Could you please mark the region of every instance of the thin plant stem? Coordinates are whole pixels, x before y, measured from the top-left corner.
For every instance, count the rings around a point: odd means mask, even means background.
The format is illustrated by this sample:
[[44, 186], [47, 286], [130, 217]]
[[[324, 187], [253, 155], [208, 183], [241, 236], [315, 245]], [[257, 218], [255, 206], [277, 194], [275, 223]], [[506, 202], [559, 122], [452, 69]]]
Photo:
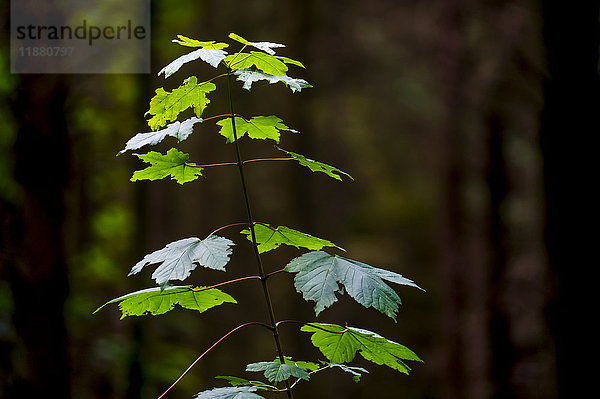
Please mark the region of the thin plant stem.
[[[262, 287], [274, 339], [277, 351], [281, 364], [285, 364], [285, 359], [284, 354], [277, 329], [273, 306], [265, 275], [264, 269], [258, 248], [255, 231], [254, 224], [246, 182], [244, 173], [243, 162], [239, 146], [235, 122], [235, 114], [233, 104], [231, 85], [231, 70], [229, 67], [228, 84], [228, 96], [233, 136], [237, 162], [244, 199], [247, 213], [249, 229], [251, 234], [253, 250], [256, 260], [259, 275], [261, 278]], [[288, 399], [293, 399], [292, 392], [289, 389], [286, 392]], [[289, 388], [289, 384], [286, 380], [285, 385]]]
[[216, 115], [208, 117], [203, 118], [202, 120], [205, 121], [218, 118], [222, 118], [229, 117], [229, 114], [219, 114], [221, 115]]
[[294, 158], [290, 157], [276, 157], [274, 158], [259, 158], [246, 160], [242, 162], [243, 164], [255, 162], [270, 161], [283, 161], [294, 160]]
[[226, 166], [236, 166], [237, 164], [238, 163], [230, 162], [226, 162], [222, 163], [204, 164], [199, 165], [187, 163], [184, 165], [188, 167], [201, 168], [215, 167]]
[[[190, 167], [201, 168], [215, 167], [226, 166], [236, 166], [239, 164], [236, 162], [222, 162], [224, 163], [201, 164], [200, 165], [194, 164], [190, 164], [186, 163], [186, 166]], [[293, 158], [285, 158], [279, 157], [281, 158], [259, 158], [246, 160], [242, 161], [242, 164], [252, 163], [253, 162], [276, 161], [282, 161], [293, 160]]]
[[215, 230], [208, 235], [207, 238], [211, 237], [213, 235], [219, 231], [230, 227], [243, 225], [247, 225], [247, 222], [237, 222], [239, 223], [234, 223], [223, 226]]
[[248, 322], [234, 328], [220, 338], [204, 352], [195, 360], [191, 364], [177, 379], [174, 383], [157, 398], [161, 399], [190, 371], [193, 367], [193, 366], [222, 341], [230, 335], [242, 328], [252, 325], [260, 325], [270, 330], [274, 329], [272, 327], [260, 322]]
[[192, 289], [192, 291], [197, 292], [199, 292], [207, 290], [237, 282], [253, 279], [261, 279], [261, 277], [259, 276], [245, 276], [247, 277], [243, 277], [219, 283], [209, 286], [201, 288]]
[[278, 274], [285, 271], [284, 269], [279, 269], [281, 270], [277, 270], [269, 273], [264, 276], [264, 278], [265, 280], [276, 274]]

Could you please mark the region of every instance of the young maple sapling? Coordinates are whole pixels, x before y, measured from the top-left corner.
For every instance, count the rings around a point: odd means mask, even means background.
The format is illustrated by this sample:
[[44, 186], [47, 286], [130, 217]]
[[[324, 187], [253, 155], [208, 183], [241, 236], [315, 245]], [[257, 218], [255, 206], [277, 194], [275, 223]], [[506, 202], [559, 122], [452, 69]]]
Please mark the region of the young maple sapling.
[[[157, 265], [152, 275], [157, 286], [121, 296], [102, 305], [96, 312], [108, 304], [118, 304], [122, 317], [164, 314], [178, 306], [201, 313], [224, 303], [238, 302], [220, 288], [246, 280], [259, 280], [266, 305], [268, 322], [245, 321], [235, 326], [201, 354], [163, 394], [161, 398], [207, 353], [229, 336], [251, 325], [260, 326], [272, 334], [277, 357], [245, 365], [245, 371], [262, 373], [265, 380], [220, 375], [230, 386], [205, 390], [195, 395], [196, 399], [261, 398], [270, 393], [284, 393], [291, 399], [295, 387], [303, 381], [308, 381], [313, 374], [335, 369], [349, 373], [358, 382], [367, 369], [349, 365], [359, 353], [365, 360], [408, 374], [410, 369], [406, 361], [421, 361], [417, 355], [406, 347], [369, 330], [317, 321], [279, 320], [275, 318], [274, 306], [267, 283], [287, 273], [294, 275], [294, 288], [307, 301], [314, 302], [315, 316], [338, 301], [336, 294], [347, 294], [365, 308], [374, 308], [395, 321], [401, 300], [388, 283], [418, 287], [413, 281], [391, 271], [327, 252], [325, 248], [340, 250], [333, 242], [284, 226], [276, 226], [254, 219], [245, 176], [247, 163], [270, 161], [293, 161], [313, 172], [319, 172], [339, 181], [352, 178], [349, 174], [335, 167], [279, 147], [282, 133], [292, 130], [278, 116], [252, 116], [236, 113], [232, 99], [233, 80], [242, 82], [242, 89], [250, 91], [255, 82], [282, 83], [294, 93], [312, 87], [306, 80], [288, 76], [288, 67], [306, 68], [301, 62], [275, 53], [285, 45], [268, 42], [251, 42], [232, 32], [229, 37], [237, 46], [237, 50], [228, 54], [229, 42], [200, 41], [179, 35], [173, 42], [193, 50], [169, 63], [158, 74], [168, 78], [189, 62], [200, 60], [212, 66], [217, 72], [204, 81], [192, 76], [185, 79], [181, 85], [170, 91], [159, 87], [150, 102], [148, 125], [152, 131], [135, 134], [119, 154], [171, 140], [175, 145], [164, 153], [153, 151], [135, 155], [148, 166], [134, 172], [131, 181], [164, 179], [168, 177], [180, 184], [194, 181], [214, 166], [228, 166], [238, 168], [247, 221], [229, 221], [203, 238], [192, 237], [175, 241], [147, 255], [132, 268], [129, 275], [135, 275], [148, 266]], [[235, 228], [251, 243], [256, 265], [255, 273], [209, 286], [172, 285], [173, 281], [186, 279], [198, 266], [225, 272], [235, 242], [218, 234]], [[235, 162], [200, 163], [175, 147], [194, 133], [194, 128], [211, 129], [206, 124], [214, 126], [235, 154]], [[298, 360], [284, 351], [278, 328], [287, 324], [299, 326], [299, 331], [310, 334], [310, 340], [327, 360]], [[283, 269], [272, 270], [263, 264], [262, 254], [275, 250], [283, 244], [309, 251], [291, 260]], [[270, 158], [244, 159], [241, 153], [241, 138], [274, 142], [276, 155]], [[210, 102], [208, 96], [219, 89], [224, 90], [230, 108], [206, 117], [205, 112]], [[176, 120], [189, 109], [194, 114], [183, 121]]]

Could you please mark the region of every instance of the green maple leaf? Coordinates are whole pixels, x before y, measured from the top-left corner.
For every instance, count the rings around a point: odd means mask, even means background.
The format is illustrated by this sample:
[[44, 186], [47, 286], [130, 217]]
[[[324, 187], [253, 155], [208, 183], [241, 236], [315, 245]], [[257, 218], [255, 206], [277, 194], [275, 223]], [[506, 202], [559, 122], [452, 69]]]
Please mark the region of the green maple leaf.
[[323, 310], [337, 301], [335, 292], [342, 292], [339, 286], [340, 283], [349, 295], [366, 308], [372, 307], [396, 321], [396, 316], [401, 300], [394, 290], [387, 285], [383, 280], [385, 280], [399, 284], [412, 286], [420, 289], [414, 282], [396, 273], [374, 267], [364, 263], [334, 255], [321, 251], [307, 253], [290, 261], [286, 266], [284, 270], [288, 272], [295, 273], [294, 284], [297, 291], [302, 294], [304, 299], [317, 302], [314, 309], [317, 316]]
[[254, 386], [237, 386], [235, 387], [231, 387], [217, 388], [210, 390], [205, 391], [198, 393], [195, 399], [265, 399], [260, 395], [253, 393], [259, 388]]
[[[235, 117], [235, 123], [237, 138], [239, 139], [247, 134], [251, 139], [271, 139], [278, 143], [280, 138], [280, 130], [290, 131], [290, 128], [283, 124], [281, 119], [275, 116], [256, 116], [247, 120], [240, 117]], [[226, 143], [231, 143], [235, 141], [231, 120], [231, 118], [225, 118], [215, 123], [221, 127], [219, 133], [226, 138]]]
[[235, 299], [229, 295], [215, 288], [201, 290], [206, 287], [193, 288], [190, 286], [171, 286], [163, 289], [159, 287], [150, 288], [127, 294], [109, 301], [97, 309], [94, 314], [108, 304], [118, 303], [122, 314], [121, 319], [130, 316], [139, 316], [147, 314], [156, 315], [161, 315], [173, 309], [176, 304], [186, 309], [195, 310], [201, 313], [213, 307], [226, 303], [237, 303]]
[[146, 265], [160, 263], [152, 275], [158, 285], [163, 286], [171, 280], [182, 280], [186, 279], [197, 264], [215, 270], [225, 271], [225, 266], [229, 261], [229, 257], [232, 251], [230, 247], [236, 244], [225, 238], [213, 235], [203, 240], [193, 237], [179, 240], [168, 244], [163, 248], [147, 255], [132, 268], [129, 275], [138, 274]]
[[287, 65], [279, 58], [273, 55], [262, 52], [252, 51], [248, 53], [243, 52], [229, 55], [225, 58], [224, 62], [233, 70], [255, 68], [267, 74], [275, 76], [285, 76], [288, 69]]
[[308, 371], [295, 365], [287, 364], [282, 364], [279, 362], [256, 362], [256, 363], [247, 364], [246, 371], [258, 372], [263, 371], [266, 379], [271, 382], [280, 382], [288, 379], [291, 377], [307, 380], [311, 377]]
[[[312, 236], [298, 231], [285, 226], [279, 226], [275, 228], [267, 224], [257, 223], [254, 227], [256, 240], [257, 240], [259, 253], [263, 253], [277, 248], [283, 244], [300, 248], [305, 248], [311, 250], [318, 250], [324, 247], [335, 247], [340, 248], [330, 241]], [[240, 232], [246, 235], [248, 240], [252, 240], [250, 229], [246, 229]]]
[[221, 49], [229, 47], [229, 44], [225, 43], [220, 43], [213, 41], [199, 41], [195, 39], [192, 39], [182, 35], [177, 35], [177, 39], [173, 39], [172, 42], [188, 47], [198, 47], [210, 49]]
[[295, 65], [304, 69], [306, 68], [303, 64], [302, 62], [292, 59], [288, 57], [280, 56], [276, 56], [276, 58], [287, 64]]
[[289, 151], [276, 147], [278, 149], [283, 152], [289, 155], [295, 160], [302, 166], [308, 167], [312, 172], [321, 172], [337, 180], [342, 181], [342, 175], [354, 180], [351, 175], [337, 168], [327, 164], [307, 158], [304, 155]]
[[154, 116], [148, 120], [148, 124], [152, 130], [156, 130], [170, 122], [176, 120], [178, 115], [185, 110], [192, 107], [197, 117], [201, 117], [203, 111], [210, 101], [205, 95], [217, 88], [212, 82], [203, 82], [198, 84], [196, 76], [192, 76], [184, 81], [182, 85], [170, 92], [166, 91], [162, 88], [156, 89], [155, 95], [150, 102], [150, 107], [147, 113]]
[[134, 154], [141, 160], [152, 165], [148, 167], [134, 172], [131, 181], [146, 180], [152, 181], [162, 179], [169, 176], [179, 184], [183, 184], [194, 180], [201, 176], [203, 168], [195, 166], [196, 164], [188, 162], [189, 155], [181, 152], [174, 148], [172, 148], [164, 155], [158, 152], [152, 151], [146, 154]]
[[323, 354], [329, 360], [333, 363], [343, 364], [352, 361], [358, 351], [364, 359], [379, 365], [385, 365], [408, 375], [410, 368], [403, 360], [422, 361], [415, 353], [403, 345], [387, 339], [371, 331], [352, 327], [343, 327], [338, 325], [325, 323], [311, 323], [302, 327], [301, 331], [312, 333], [311, 341]]
[[194, 124], [203, 122], [202, 118], [192, 117], [182, 122], [177, 121], [168, 125], [165, 129], [143, 133], [138, 133], [127, 142], [125, 148], [118, 153], [121, 154], [129, 150], [135, 150], [147, 145], [155, 145], [161, 142], [165, 137], [170, 136], [174, 137], [179, 141], [185, 140], [189, 135], [193, 133], [193, 128]]

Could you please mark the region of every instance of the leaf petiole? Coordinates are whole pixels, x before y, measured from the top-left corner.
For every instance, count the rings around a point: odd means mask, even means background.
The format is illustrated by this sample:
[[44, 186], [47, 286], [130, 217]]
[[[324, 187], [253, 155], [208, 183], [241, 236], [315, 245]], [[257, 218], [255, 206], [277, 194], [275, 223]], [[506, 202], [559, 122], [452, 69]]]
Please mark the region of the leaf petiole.
[[233, 223], [220, 227], [212, 232], [207, 236], [207, 238], [211, 236], [220, 231], [230, 227], [236, 226], [240, 226], [242, 225], [246, 226], [249, 224], [246, 222], [236, 222], [238, 223]]
[[162, 399], [182, 378], [192, 369], [194, 365], [226, 338], [235, 332], [245, 327], [252, 325], [258, 325], [266, 328], [272, 331], [272, 327], [264, 323], [260, 322], [247, 322], [236, 327], [231, 330], [220, 338], [204, 352], [179, 376], [176, 381], [160, 395], [157, 399]]
[[234, 63], [235, 59], [240, 55], [247, 46], [247, 44], [244, 44], [242, 48], [232, 57], [230, 62], [225, 64], [227, 66], [228, 70], [228, 74], [232, 73], [231, 72], [231, 66], [232, 66], [242, 61], [248, 57], [245, 57], [239, 60]]
[[284, 269], [279, 269], [281, 270], [277, 270], [269, 273], [264, 276], [265, 281], [266, 280], [272, 276], [276, 274], [278, 274], [285, 271]]
[[274, 158], [263, 158], [249, 159], [242, 162], [243, 164], [255, 162], [270, 161], [283, 161], [294, 160], [294, 158], [290, 157], [276, 157]]
[[259, 279], [260, 281], [261, 277], [259, 276], [246, 276], [244, 277], [243, 277], [219, 283], [216, 284], [208, 287], [198, 288], [192, 288], [192, 291], [197, 292], [198, 292], [230, 284], [246, 280], [255, 279]]
[[[186, 166], [196, 168], [220, 167], [221, 166], [238, 166], [237, 162], [222, 162], [224, 163], [201, 164], [185, 163]], [[242, 164], [250, 163], [254, 162], [273, 161], [282, 161], [293, 160], [293, 158], [283, 157], [278, 158], [263, 158], [251, 159], [242, 161]]]

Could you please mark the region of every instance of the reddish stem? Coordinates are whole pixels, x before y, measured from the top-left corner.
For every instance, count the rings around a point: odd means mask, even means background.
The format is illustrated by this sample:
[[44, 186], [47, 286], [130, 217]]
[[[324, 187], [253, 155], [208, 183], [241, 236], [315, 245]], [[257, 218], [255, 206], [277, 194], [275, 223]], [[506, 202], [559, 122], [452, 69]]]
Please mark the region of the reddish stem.
[[242, 328], [251, 325], [259, 325], [264, 327], [272, 331], [272, 327], [266, 324], [259, 322], [249, 322], [238, 326], [233, 329], [221, 337], [195, 360], [181, 375], [169, 388], [158, 397], [158, 399], [162, 399], [186, 374], [193, 368], [193, 366], [222, 341], [230, 335]]

